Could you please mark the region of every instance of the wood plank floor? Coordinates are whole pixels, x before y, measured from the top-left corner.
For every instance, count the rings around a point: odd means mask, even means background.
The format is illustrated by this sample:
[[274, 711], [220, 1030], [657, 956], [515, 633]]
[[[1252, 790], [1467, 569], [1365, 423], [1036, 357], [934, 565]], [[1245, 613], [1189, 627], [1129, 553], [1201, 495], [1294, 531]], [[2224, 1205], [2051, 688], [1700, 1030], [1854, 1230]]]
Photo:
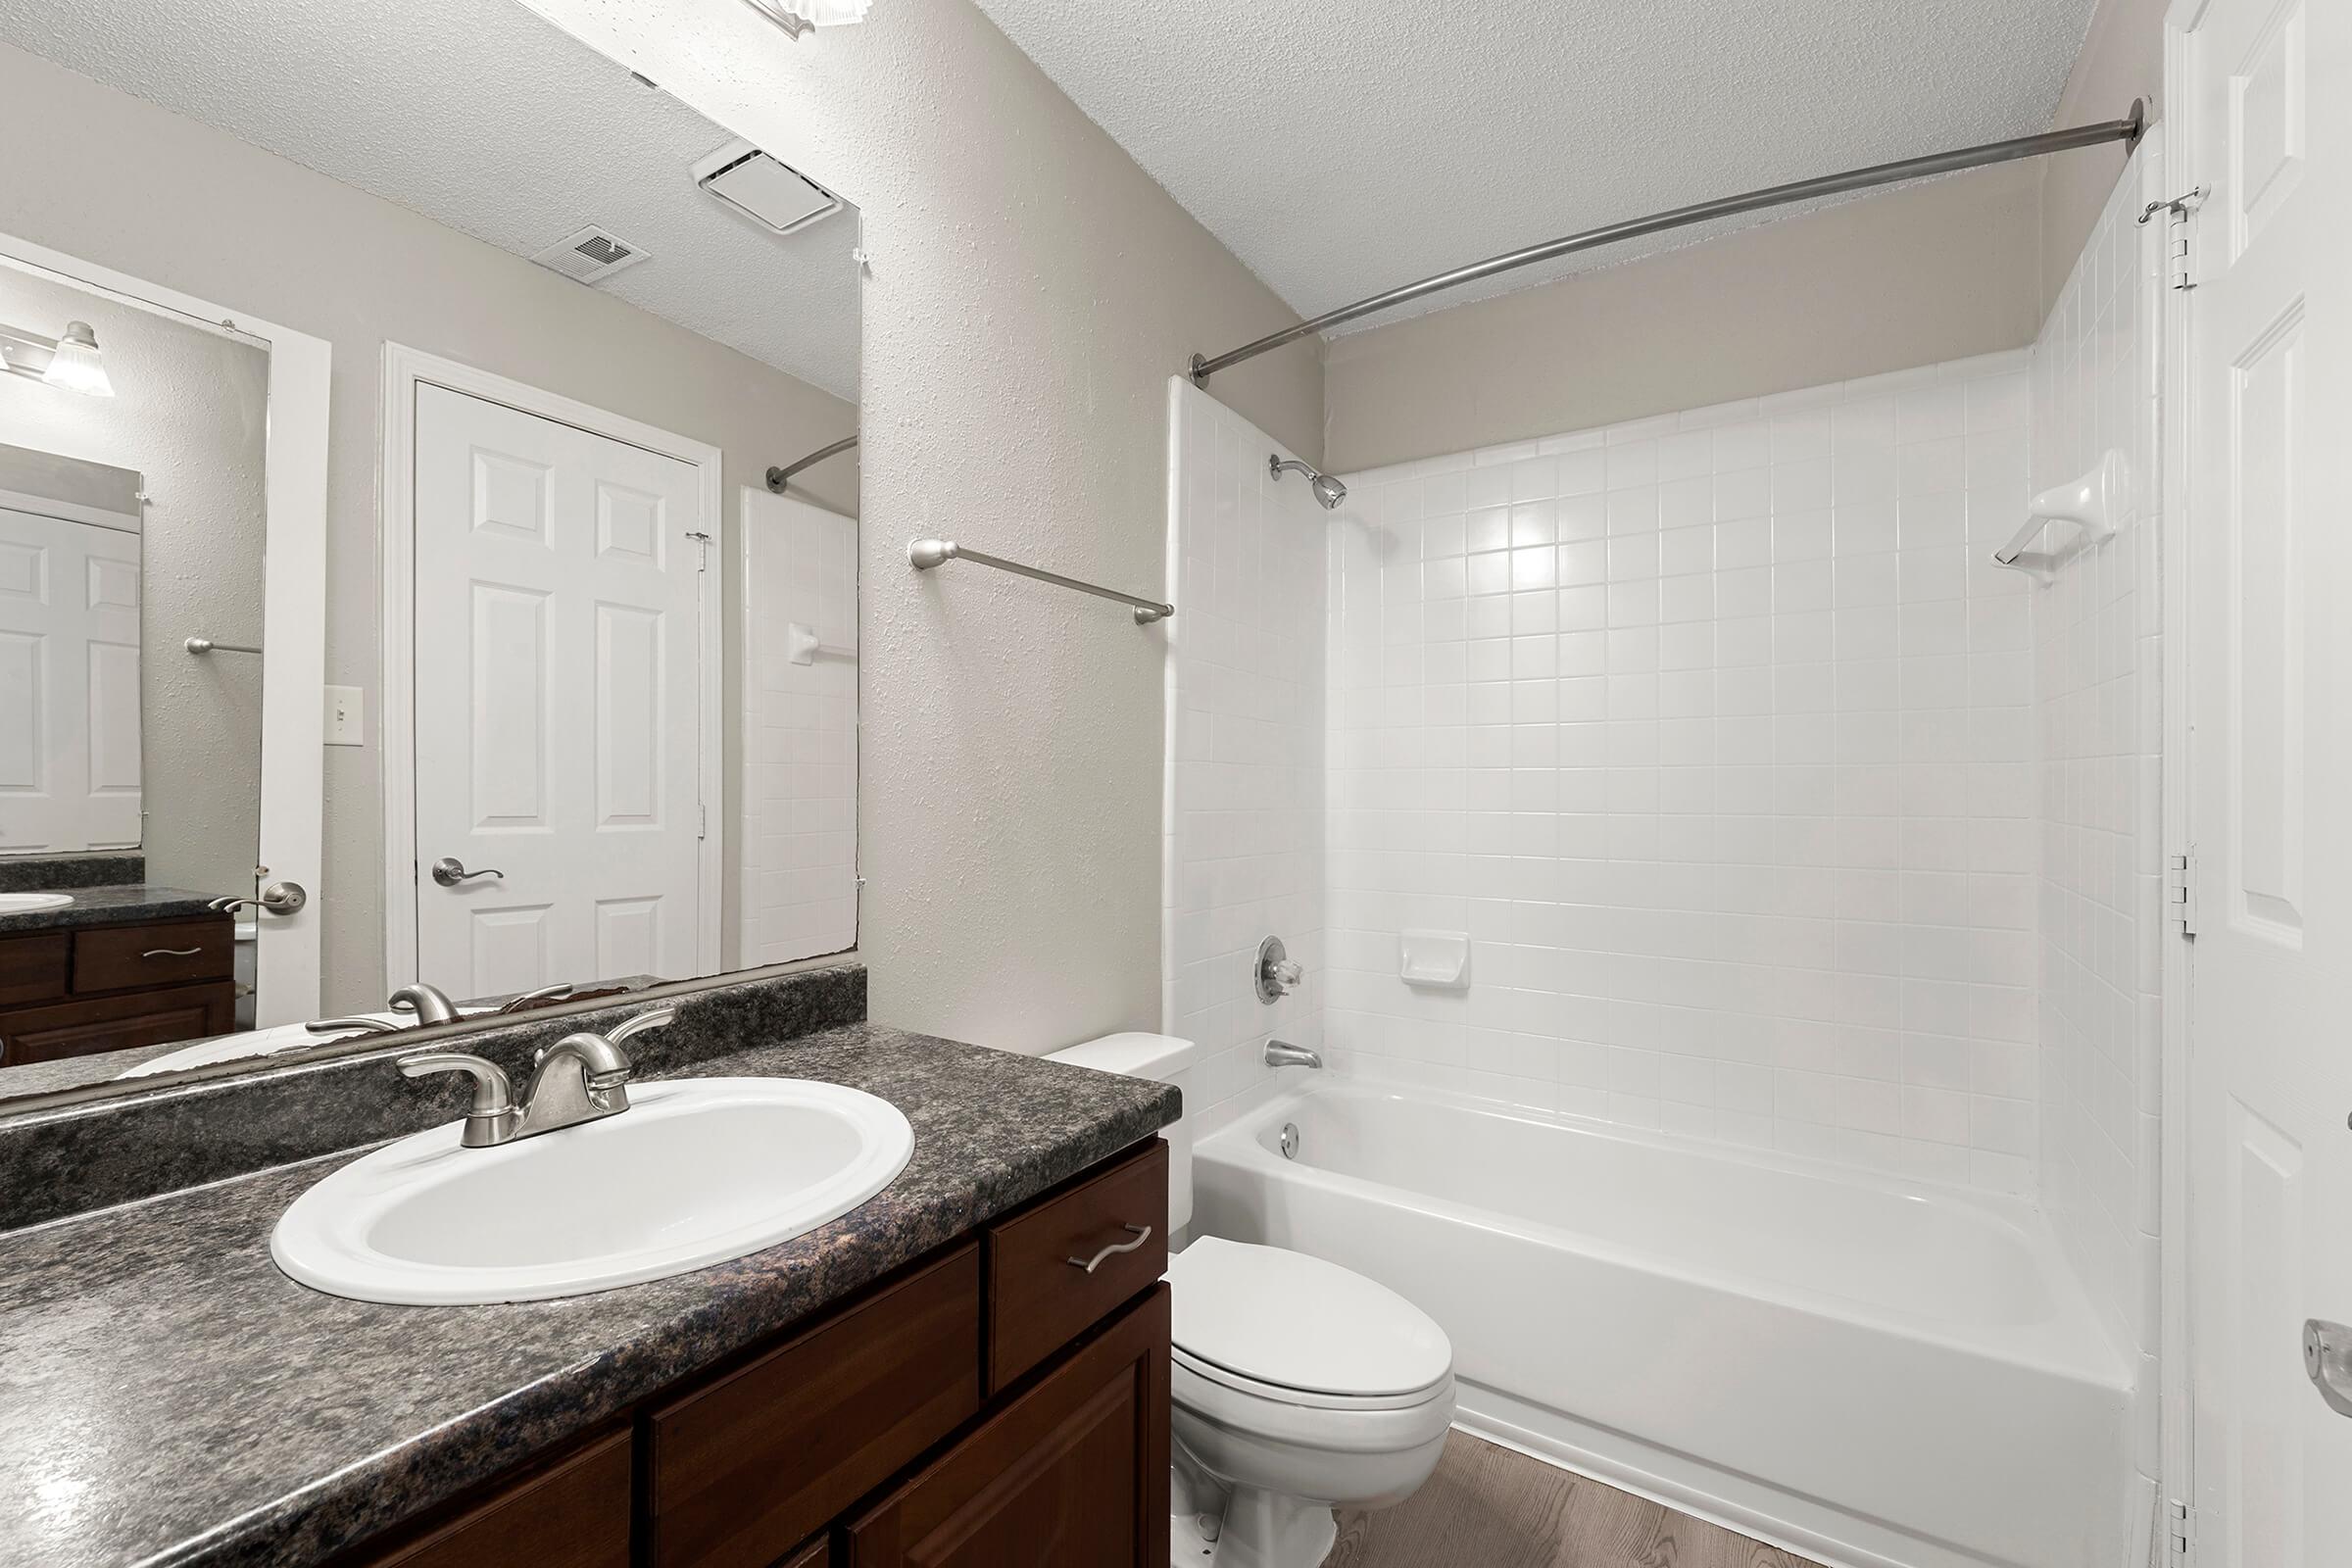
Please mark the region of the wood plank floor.
[[1818, 1568], [1805, 1559], [1456, 1431], [1449, 1434], [1440, 1465], [1428, 1483], [1398, 1507], [1371, 1513], [1342, 1511], [1339, 1537], [1323, 1568]]

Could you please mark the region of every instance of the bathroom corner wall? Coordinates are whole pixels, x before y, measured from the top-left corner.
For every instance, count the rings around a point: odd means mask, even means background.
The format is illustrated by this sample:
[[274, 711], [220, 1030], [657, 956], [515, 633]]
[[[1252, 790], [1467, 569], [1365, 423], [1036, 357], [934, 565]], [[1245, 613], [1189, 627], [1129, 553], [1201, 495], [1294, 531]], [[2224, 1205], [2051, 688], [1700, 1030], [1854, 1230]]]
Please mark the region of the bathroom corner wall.
[[2044, 1202], [2068, 1256], [2120, 1348], [2137, 1356], [2141, 1403], [2138, 1462], [2142, 1475], [2158, 1474], [2156, 1429], [2162, 920], [2161, 696], [2157, 404], [2163, 225], [2134, 224], [2143, 196], [2161, 194], [2155, 138], [2148, 139], [2114, 190], [2035, 345], [2033, 393], [2033, 485], [2036, 490], [2079, 476], [2110, 450], [2123, 453], [2129, 481], [2114, 539], [2085, 548], [2066, 524], [2054, 524], [2043, 546], [2061, 552], [2052, 581], [2035, 603], [2040, 779], [2041, 1156]]
[[[1303, 477], [1270, 478], [1268, 455], [1295, 455], [1179, 375], [1169, 380], [1169, 580], [1180, 613], [1166, 623], [1168, 754], [1163, 888], [1163, 1029], [1201, 1048], [1188, 1108], [1199, 1136], [1273, 1074], [1262, 1062], [1262, 1046], [1271, 1035], [1313, 1050], [1322, 1044], [1325, 539], [1335, 516], [1314, 503]], [[1298, 990], [1269, 1005], [1258, 999], [1253, 982], [1256, 949], [1268, 935], [1280, 936], [1308, 975]]]
[[[2014, 1193], [2033, 1191], [2036, 1149], [2033, 645], [2025, 577], [1989, 567], [1987, 552], [2014, 531], [2028, 488], [2027, 355], [2013, 352], [1356, 474], [1332, 538], [1327, 1046], [1352, 1070], [1696, 1136]], [[1468, 931], [1474, 943], [1468, 991], [1415, 991], [1396, 977], [1403, 927]]]
[[[1166, 379], [1198, 353], [1246, 342], [1298, 318], [966, 0], [888, 0], [865, 25], [823, 28], [795, 43], [746, 5], [696, 0], [525, 0], [535, 10], [859, 204], [866, 263], [861, 375], [861, 956], [871, 968], [874, 1015], [897, 1025], [1033, 1054], [1155, 1021], [1160, 998], [1156, 908], [1147, 892], [1160, 872], [1165, 625], [1139, 629], [1120, 608], [976, 566], [911, 571], [906, 543], [929, 534], [1140, 594], [1165, 586]], [[1216, 377], [1215, 396], [1312, 458], [1321, 457], [1321, 349], [1305, 342]]]

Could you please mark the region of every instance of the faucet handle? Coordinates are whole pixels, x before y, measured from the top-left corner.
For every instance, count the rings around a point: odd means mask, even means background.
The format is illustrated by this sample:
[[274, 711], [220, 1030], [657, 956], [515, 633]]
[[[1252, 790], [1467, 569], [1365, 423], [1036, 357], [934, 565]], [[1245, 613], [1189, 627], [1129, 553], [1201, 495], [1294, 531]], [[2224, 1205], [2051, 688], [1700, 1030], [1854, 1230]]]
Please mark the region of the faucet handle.
[[448, 1072], [463, 1072], [473, 1079], [472, 1101], [467, 1117], [469, 1124], [477, 1119], [510, 1115], [514, 1108], [510, 1081], [504, 1071], [494, 1063], [476, 1055], [454, 1052], [435, 1052], [400, 1058], [396, 1066], [405, 1077], [417, 1078]]
[[640, 1034], [670, 1025], [677, 1018], [677, 1006], [670, 1005], [652, 1008], [631, 1017], [606, 1032], [605, 1039], [614, 1045], [620, 1045]]

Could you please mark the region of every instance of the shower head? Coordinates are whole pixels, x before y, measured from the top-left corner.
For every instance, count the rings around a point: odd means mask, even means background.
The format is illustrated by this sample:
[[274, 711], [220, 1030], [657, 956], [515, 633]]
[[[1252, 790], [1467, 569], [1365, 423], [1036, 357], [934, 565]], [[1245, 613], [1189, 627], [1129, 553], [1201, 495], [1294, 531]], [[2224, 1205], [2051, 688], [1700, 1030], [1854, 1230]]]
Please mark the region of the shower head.
[[1336, 510], [1347, 496], [1347, 488], [1341, 481], [1321, 472], [1299, 460], [1283, 460], [1276, 454], [1269, 457], [1269, 473], [1278, 478], [1285, 470], [1296, 470], [1308, 478], [1314, 498], [1325, 510]]

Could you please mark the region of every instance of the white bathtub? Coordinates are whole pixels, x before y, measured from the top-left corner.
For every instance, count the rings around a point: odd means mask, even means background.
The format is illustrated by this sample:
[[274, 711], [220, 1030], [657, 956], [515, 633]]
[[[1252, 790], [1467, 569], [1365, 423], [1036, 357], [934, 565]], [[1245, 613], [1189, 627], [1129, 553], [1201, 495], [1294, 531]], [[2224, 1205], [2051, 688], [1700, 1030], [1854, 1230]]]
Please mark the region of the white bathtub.
[[[2117, 1568], [2127, 1551], [2126, 1369], [2030, 1206], [1414, 1089], [1408, 1094], [1324, 1077], [1225, 1126], [1196, 1150], [1194, 1231], [1315, 1252], [1392, 1286], [1430, 1312], [1453, 1339], [1464, 1426], [1837, 1565], [1864, 1568]], [[1286, 1122], [1300, 1131], [1295, 1159], [1279, 1152]]]

